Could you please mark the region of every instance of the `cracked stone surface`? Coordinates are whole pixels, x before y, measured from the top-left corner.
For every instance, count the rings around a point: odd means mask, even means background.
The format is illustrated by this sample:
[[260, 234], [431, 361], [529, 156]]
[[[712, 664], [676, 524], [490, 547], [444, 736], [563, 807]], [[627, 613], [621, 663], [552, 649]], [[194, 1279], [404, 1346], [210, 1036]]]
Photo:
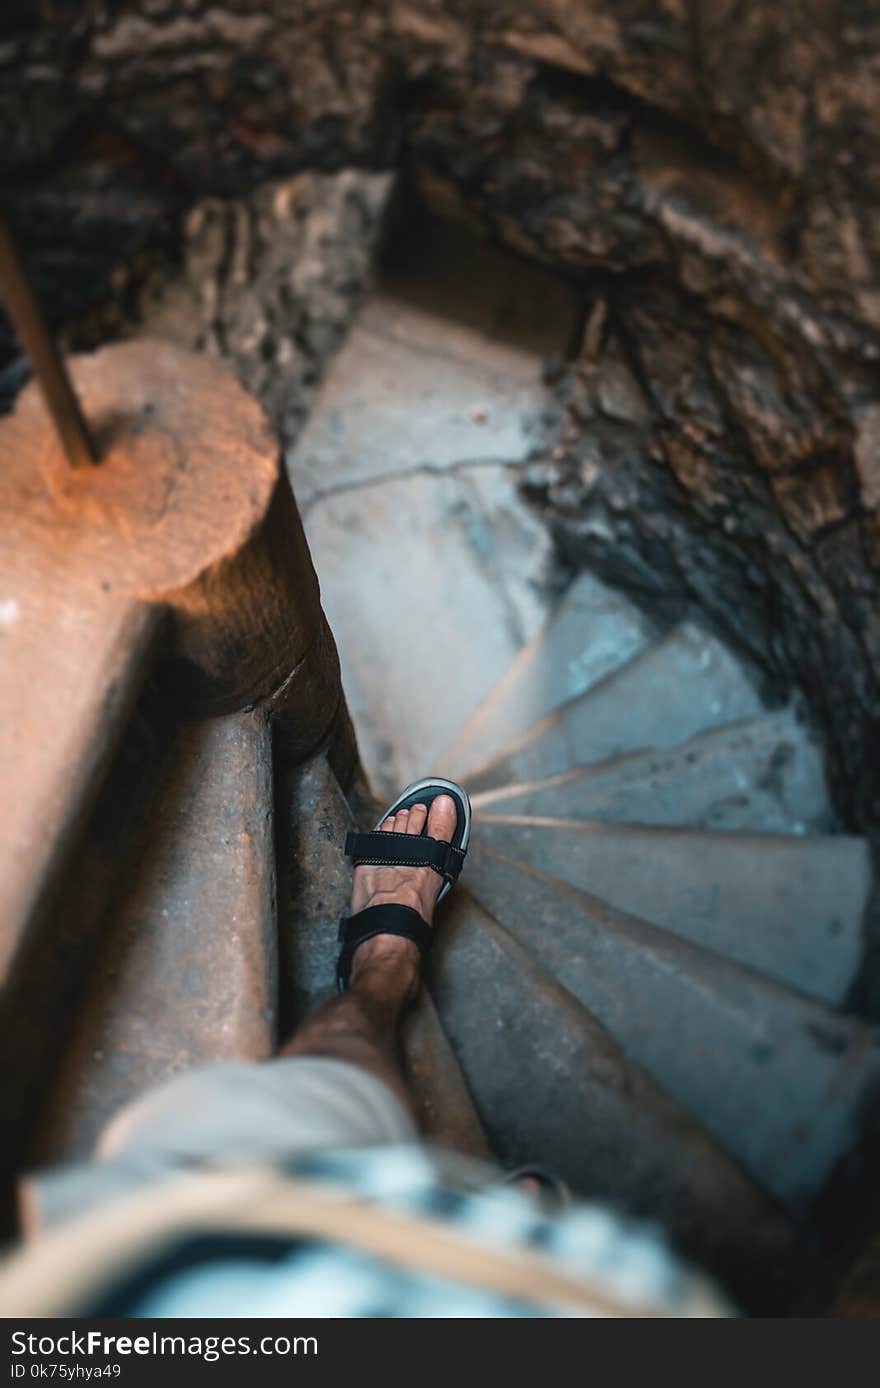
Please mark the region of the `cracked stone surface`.
[[467, 461], [520, 462], [555, 438], [559, 419], [558, 401], [544, 383], [544, 358], [564, 350], [575, 329], [577, 298], [565, 285], [515, 257], [488, 247], [452, 222], [429, 222], [421, 232], [394, 243], [393, 263], [380, 277], [374, 294], [358, 314], [322, 388], [317, 404], [291, 455], [290, 466], [300, 504], [346, 485], [389, 477], [425, 465], [441, 468]]
[[307, 426], [289, 455], [290, 471], [321, 583], [323, 601], [339, 647], [343, 678], [367, 774], [383, 795], [433, 769], [438, 756], [544, 620], [552, 593], [552, 554], [547, 530], [523, 503], [517, 487], [522, 466], [538, 443], [551, 447], [557, 419], [544, 377], [545, 357], [565, 350], [575, 324], [576, 296], [550, 277], [441, 223], [428, 225], [391, 272], [383, 274], [330, 368]]
[[516, 489], [515, 469], [497, 465], [469, 468], [465, 466], [434, 472], [416, 472], [369, 487], [354, 487], [317, 502], [303, 517], [320, 580], [323, 602], [339, 648], [343, 681], [365, 768], [375, 791], [386, 796], [417, 777], [444, 769], [433, 761], [503, 673], [521, 645], [537, 631], [547, 611], [547, 577], [551, 559], [548, 532], [523, 506]]

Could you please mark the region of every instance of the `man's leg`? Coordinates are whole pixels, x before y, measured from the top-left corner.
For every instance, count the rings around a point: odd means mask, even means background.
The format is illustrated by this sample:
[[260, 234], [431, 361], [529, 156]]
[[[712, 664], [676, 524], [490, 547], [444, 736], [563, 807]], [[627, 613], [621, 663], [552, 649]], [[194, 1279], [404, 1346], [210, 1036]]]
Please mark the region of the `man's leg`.
[[[354, 954], [348, 992], [327, 1003], [305, 1021], [279, 1054], [286, 1056], [313, 1056], [348, 1061], [387, 1083], [408, 1107], [410, 1101], [398, 1056], [398, 1025], [405, 1007], [417, 995], [420, 982], [419, 950], [412, 941], [381, 934], [363, 943]], [[442, 880], [431, 868], [362, 866], [355, 868], [351, 902], [352, 913], [380, 904], [397, 903], [414, 908], [430, 924]], [[449, 842], [456, 826], [456, 807], [453, 798], [443, 794], [431, 803], [430, 812], [421, 804], [402, 811], [381, 825], [383, 831], [419, 835], [426, 824], [429, 836]]]

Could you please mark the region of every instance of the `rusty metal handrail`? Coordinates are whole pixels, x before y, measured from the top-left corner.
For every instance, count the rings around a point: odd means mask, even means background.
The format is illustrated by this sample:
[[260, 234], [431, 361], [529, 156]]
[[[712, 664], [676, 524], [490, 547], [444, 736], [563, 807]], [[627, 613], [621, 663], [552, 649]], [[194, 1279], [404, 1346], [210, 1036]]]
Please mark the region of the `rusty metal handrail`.
[[53, 419], [67, 459], [72, 467], [95, 464], [99, 457], [62, 358], [47, 330], [9, 228], [0, 216], [0, 294], [19, 340], [29, 359], [49, 411]]

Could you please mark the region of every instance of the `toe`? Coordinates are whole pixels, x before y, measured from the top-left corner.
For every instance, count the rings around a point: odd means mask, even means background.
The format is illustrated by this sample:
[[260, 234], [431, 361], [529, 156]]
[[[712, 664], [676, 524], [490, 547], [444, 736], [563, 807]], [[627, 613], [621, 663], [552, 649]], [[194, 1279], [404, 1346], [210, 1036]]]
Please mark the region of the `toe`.
[[409, 814], [409, 809], [401, 809], [396, 813], [394, 828], [396, 833], [406, 833], [408, 824]]
[[412, 835], [420, 835], [425, 826], [427, 818], [427, 807], [422, 804], [417, 804], [410, 807], [407, 829], [407, 832]]
[[393, 832], [395, 825], [395, 820], [393, 816], [386, 819], [381, 825], [381, 832]]
[[445, 841], [451, 841], [457, 822], [457, 812], [455, 799], [446, 794], [438, 796], [432, 803], [428, 817], [428, 833], [430, 837]]

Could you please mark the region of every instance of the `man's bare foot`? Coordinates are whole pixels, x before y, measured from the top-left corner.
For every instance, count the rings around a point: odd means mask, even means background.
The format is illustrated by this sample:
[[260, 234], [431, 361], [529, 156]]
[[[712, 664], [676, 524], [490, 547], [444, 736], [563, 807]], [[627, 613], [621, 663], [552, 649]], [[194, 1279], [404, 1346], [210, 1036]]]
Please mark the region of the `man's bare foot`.
[[[444, 880], [432, 869], [391, 866], [360, 865], [354, 871], [351, 904], [352, 914], [373, 906], [391, 903], [404, 905], [416, 910], [428, 924], [432, 923], [434, 907]], [[356, 982], [359, 975], [377, 968], [397, 970], [402, 969], [412, 973], [411, 994], [417, 992], [419, 977], [419, 952], [414, 942], [394, 936], [379, 935], [361, 944], [352, 959], [351, 982]], [[427, 824], [427, 836], [447, 842], [451, 840], [457, 821], [456, 805], [452, 797], [444, 793], [431, 802], [430, 813], [424, 804], [417, 804], [384, 821], [380, 827], [381, 831], [420, 835]]]

